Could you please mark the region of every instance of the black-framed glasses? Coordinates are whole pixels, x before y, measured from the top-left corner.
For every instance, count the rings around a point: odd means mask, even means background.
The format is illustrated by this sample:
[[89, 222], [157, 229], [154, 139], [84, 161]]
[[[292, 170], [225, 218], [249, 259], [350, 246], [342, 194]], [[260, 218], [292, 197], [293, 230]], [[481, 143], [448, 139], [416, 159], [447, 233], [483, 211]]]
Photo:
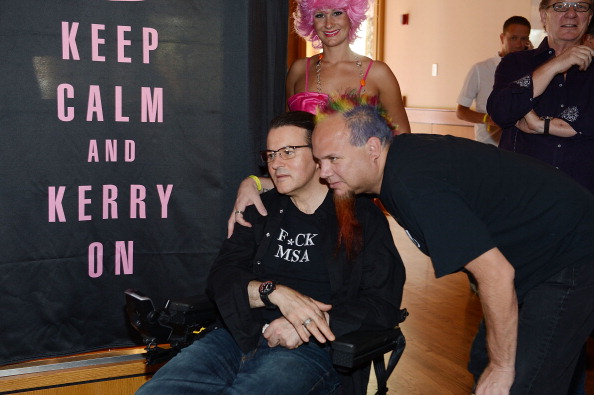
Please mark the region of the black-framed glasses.
[[301, 148], [311, 148], [311, 145], [301, 145], [299, 146], [288, 146], [281, 148], [277, 150], [265, 150], [261, 151], [261, 158], [263, 162], [268, 163], [272, 162], [278, 155], [281, 159], [287, 160], [295, 158], [296, 153], [296, 149]]
[[570, 7], [573, 7], [576, 12], [588, 12], [592, 8], [592, 4], [585, 2], [557, 2], [548, 6], [547, 8], [551, 8], [557, 12], [564, 12], [568, 11]]

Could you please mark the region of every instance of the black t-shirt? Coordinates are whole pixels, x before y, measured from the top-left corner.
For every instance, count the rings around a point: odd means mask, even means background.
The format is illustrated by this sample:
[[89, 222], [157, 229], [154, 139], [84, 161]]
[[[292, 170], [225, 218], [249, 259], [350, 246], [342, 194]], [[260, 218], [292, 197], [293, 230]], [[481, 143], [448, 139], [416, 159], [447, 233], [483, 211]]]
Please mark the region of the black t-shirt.
[[383, 203], [405, 229], [413, 241], [423, 252], [431, 257], [437, 277], [458, 271], [469, 262], [496, 246], [516, 269], [516, 288], [520, 297], [535, 285], [548, 278], [566, 266], [589, 262], [594, 264], [594, 197], [585, 189], [559, 171], [537, 160], [466, 139], [447, 136], [414, 134], [396, 136], [389, 150], [380, 196]]
[[[261, 258], [261, 271], [263, 279], [272, 279], [318, 301], [325, 303], [330, 303], [331, 295], [331, 289], [327, 264], [324, 252], [330, 245], [327, 238], [330, 236], [323, 222], [324, 217], [314, 214], [309, 215], [302, 212], [291, 202], [287, 206], [286, 211], [277, 234], [272, 235], [272, 241], [266, 255]], [[269, 311], [267, 315], [269, 319], [279, 318], [281, 312]]]

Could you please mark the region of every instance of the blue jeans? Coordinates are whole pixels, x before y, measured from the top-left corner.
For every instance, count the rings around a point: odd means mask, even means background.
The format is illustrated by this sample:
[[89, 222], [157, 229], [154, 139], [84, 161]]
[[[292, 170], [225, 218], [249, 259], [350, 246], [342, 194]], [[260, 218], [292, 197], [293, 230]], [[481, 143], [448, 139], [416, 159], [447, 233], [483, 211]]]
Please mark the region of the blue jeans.
[[339, 388], [340, 378], [333, 367], [329, 351], [312, 341], [292, 350], [281, 347], [268, 347], [266, 340], [261, 337], [257, 348], [246, 354], [242, 352], [229, 332], [225, 329], [215, 329], [203, 338], [188, 346], [156, 372], [154, 376], [137, 391], [136, 395], [191, 394], [291, 394], [299, 395], [310, 394], [332, 394]]
[[[509, 395], [563, 395], [567, 394], [573, 374], [582, 349], [594, 326], [594, 262], [564, 269], [528, 292], [520, 306], [518, 330], [518, 339], [516, 361], [516, 377]], [[488, 359], [485, 342], [485, 331], [484, 324], [482, 322], [472, 347], [469, 370], [478, 378], [486, 366]]]

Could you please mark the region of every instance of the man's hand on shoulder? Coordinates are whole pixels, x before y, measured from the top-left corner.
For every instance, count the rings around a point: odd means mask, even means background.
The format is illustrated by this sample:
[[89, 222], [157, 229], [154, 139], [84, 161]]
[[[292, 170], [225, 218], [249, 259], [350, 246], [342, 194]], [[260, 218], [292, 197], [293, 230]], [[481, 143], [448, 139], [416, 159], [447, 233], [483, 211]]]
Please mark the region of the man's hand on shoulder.
[[252, 178], [248, 177], [241, 182], [238, 190], [236, 199], [233, 210], [228, 220], [228, 239], [233, 234], [234, 228], [236, 222], [247, 227], [251, 227], [251, 224], [243, 219], [243, 214], [247, 206], [251, 205], [255, 205], [259, 213], [264, 216], [267, 216], [267, 211], [264, 206], [260, 197], [260, 193], [256, 184]]

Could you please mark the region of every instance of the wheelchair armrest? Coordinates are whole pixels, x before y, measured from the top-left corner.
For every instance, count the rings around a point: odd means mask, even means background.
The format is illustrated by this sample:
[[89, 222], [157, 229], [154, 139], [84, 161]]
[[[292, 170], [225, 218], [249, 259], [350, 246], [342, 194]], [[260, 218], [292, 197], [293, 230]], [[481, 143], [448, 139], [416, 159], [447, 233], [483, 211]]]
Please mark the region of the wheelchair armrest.
[[172, 301], [168, 301], [164, 309], [170, 314], [169, 323], [177, 325], [200, 324], [213, 321], [216, 317], [217, 311], [216, 305], [205, 295], [195, 295]]
[[360, 331], [347, 334], [340, 337], [332, 342], [333, 358], [333, 363], [336, 367], [341, 368], [352, 369], [371, 361], [390, 351], [395, 350], [401, 346], [403, 341], [403, 335], [399, 327], [395, 328], [375, 331]]

